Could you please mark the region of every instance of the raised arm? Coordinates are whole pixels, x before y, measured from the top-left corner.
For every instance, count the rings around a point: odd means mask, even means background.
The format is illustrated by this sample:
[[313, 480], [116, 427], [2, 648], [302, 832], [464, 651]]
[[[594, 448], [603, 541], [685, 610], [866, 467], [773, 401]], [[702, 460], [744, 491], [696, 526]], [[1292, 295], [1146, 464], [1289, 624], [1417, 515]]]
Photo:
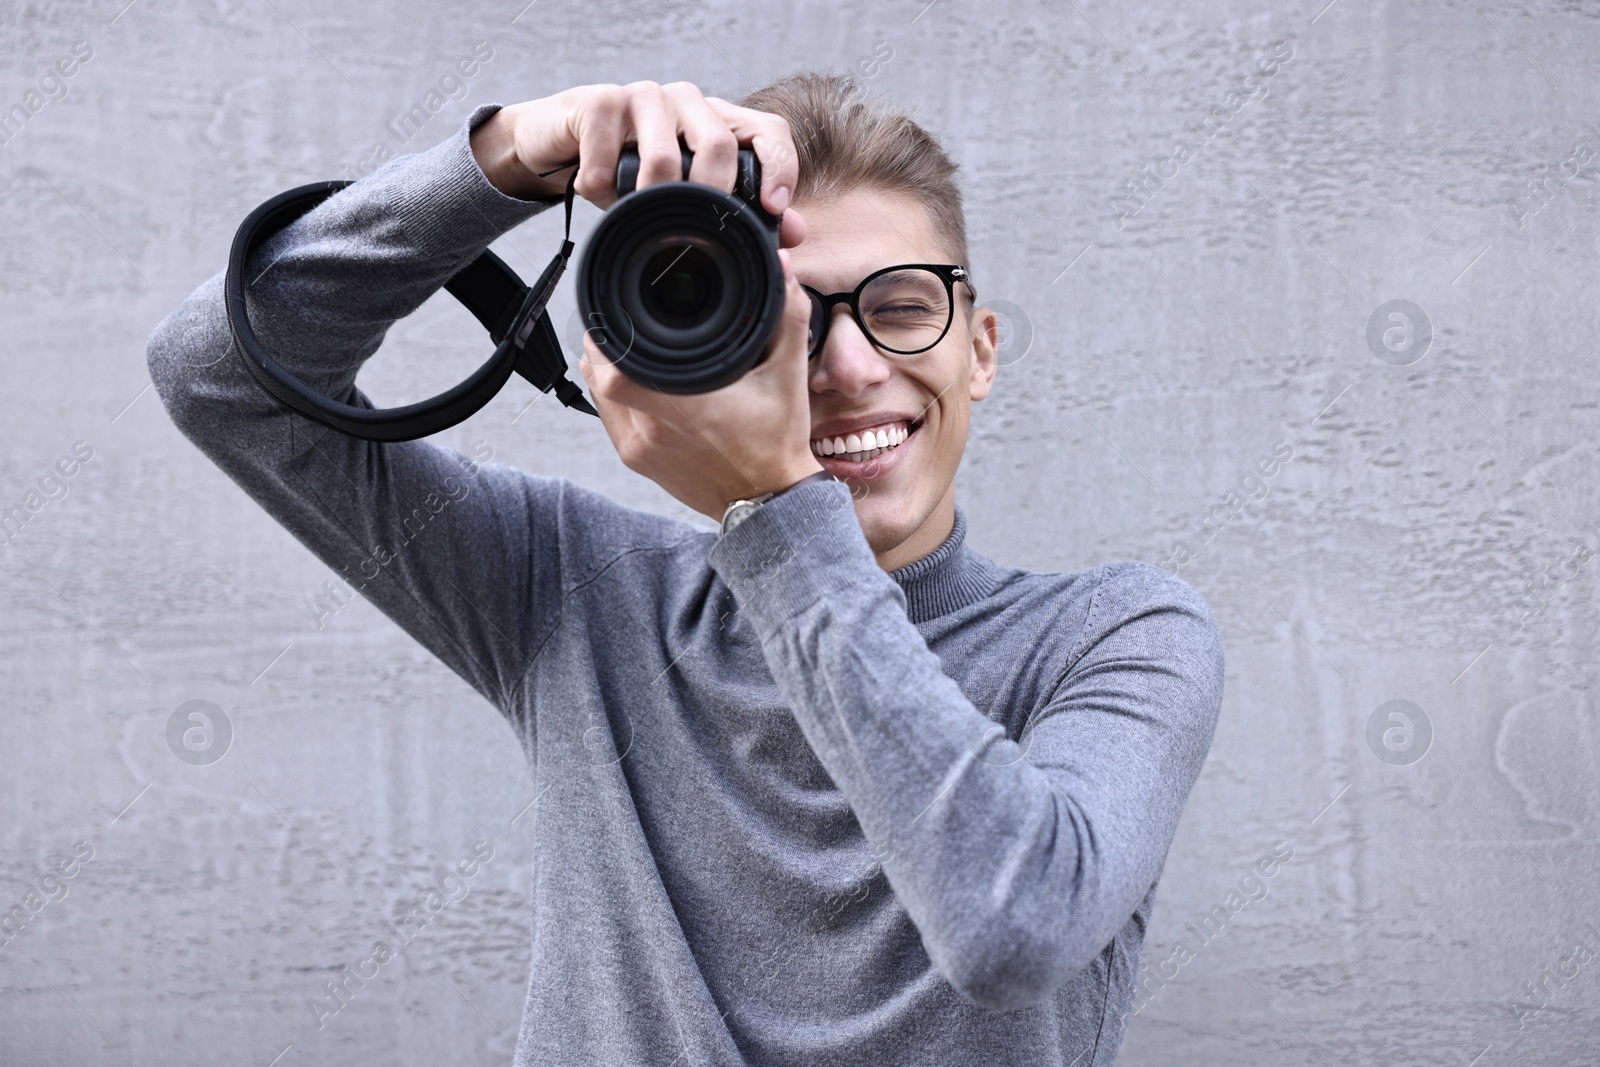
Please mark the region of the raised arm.
[[[152, 381], [175, 423], [186, 436], [315, 555], [501, 708], [544, 619], [539, 595], [554, 582], [554, 545], [539, 544], [562, 491], [557, 480], [528, 477], [426, 441], [382, 444], [345, 437], [289, 412], [263, 393], [243, 368], [224, 313], [221, 272], [195, 290], [155, 328], [146, 348]], [[375, 406], [354, 385], [358, 369], [376, 351], [392, 323], [412, 312], [500, 235], [551, 204], [510, 198], [489, 184], [470, 149], [469, 132], [499, 107], [480, 107], [454, 136], [431, 149], [398, 158], [341, 191], [267, 241], [247, 265], [245, 293], [248, 318], [263, 344], [287, 370], [334, 399], [365, 407]]]
[[[577, 509], [598, 507], [596, 494], [575, 492], [564, 479], [534, 477], [423, 441], [379, 444], [346, 437], [284, 410], [260, 391], [243, 368], [225, 317], [219, 271], [156, 326], [146, 354], [157, 391], [181, 431], [320, 559], [503, 710], [559, 614], [565, 528], [604, 525], [580, 520]], [[579, 86], [537, 101], [479, 107], [453, 137], [429, 150], [397, 158], [332, 197], [264, 243], [245, 270], [246, 311], [261, 342], [288, 371], [333, 399], [375, 407], [354, 385], [359, 368], [378, 348], [389, 327], [421, 304], [500, 235], [556, 202], [569, 172], [538, 176], [580, 158], [576, 192], [603, 208], [615, 201], [615, 165], [625, 143], [640, 145], [639, 187], [681, 176], [676, 140], [680, 133], [696, 153], [691, 179], [733, 189], [736, 147], [753, 139], [749, 112], [701, 95], [692, 85]], [[794, 148], [757, 138], [767, 205], [781, 211], [779, 187], [794, 187]], [[787, 240], [798, 240], [798, 220], [786, 220]]]

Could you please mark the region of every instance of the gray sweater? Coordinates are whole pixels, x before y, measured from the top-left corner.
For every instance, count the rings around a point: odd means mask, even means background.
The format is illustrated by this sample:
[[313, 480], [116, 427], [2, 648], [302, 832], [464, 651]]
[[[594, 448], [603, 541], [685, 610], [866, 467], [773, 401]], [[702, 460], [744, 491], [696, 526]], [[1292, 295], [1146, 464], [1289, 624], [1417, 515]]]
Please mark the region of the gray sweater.
[[[248, 379], [232, 343], [216, 274], [153, 331], [147, 357], [157, 391], [180, 430], [295, 537], [494, 704], [520, 738], [536, 787], [531, 969], [515, 1062], [520, 1065], [931, 1065], [1111, 1065], [1123, 1038], [1156, 885], [1183, 806], [1209, 748], [1223, 689], [1223, 655], [1213, 614], [1191, 586], [1145, 563], [1110, 563], [1069, 575], [999, 566], [967, 545], [965, 515], [932, 554], [889, 574], [878, 567], [842, 482], [811, 483], [770, 502], [727, 536], [621, 505], [572, 481], [473, 460], [427, 441], [380, 445], [343, 437], [281, 410]], [[486, 182], [467, 137], [498, 105], [484, 105], [445, 143], [393, 160], [272, 238], [247, 270], [250, 318], [263, 342], [287, 368], [337, 399], [368, 405], [353, 380], [388, 331], [496, 238], [549, 205], [508, 198]], [[543, 396], [550, 417], [580, 418]]]

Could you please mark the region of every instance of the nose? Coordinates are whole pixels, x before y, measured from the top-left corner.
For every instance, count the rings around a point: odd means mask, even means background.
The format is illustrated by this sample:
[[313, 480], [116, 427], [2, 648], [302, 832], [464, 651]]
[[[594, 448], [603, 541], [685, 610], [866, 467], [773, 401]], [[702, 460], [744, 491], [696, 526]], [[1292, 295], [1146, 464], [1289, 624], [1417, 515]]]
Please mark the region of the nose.
[[889, 362], [860, 329], [847, 306], [840, 305], [832, 309], [833, 316], [823, 348], [811, 362], [809, 377], [810, 388], [815, 392], [835, 392], [851, 397], [857, 396], [869, 387], [887, 380], [890, 375]]

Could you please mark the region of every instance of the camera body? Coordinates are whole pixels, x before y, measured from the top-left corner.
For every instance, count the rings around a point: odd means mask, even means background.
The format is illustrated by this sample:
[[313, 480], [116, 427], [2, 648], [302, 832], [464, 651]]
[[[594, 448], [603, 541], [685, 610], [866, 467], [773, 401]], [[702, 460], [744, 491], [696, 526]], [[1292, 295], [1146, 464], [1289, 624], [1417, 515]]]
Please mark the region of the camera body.
[[762, 361], [782, 319], [785, 295], [782, 267], [777, 257], [780, 218], [767, 212], [759, 203], [760, 167], [752, 149], [740, 148], [733, 194], [687, 180], [693, 153], [681, 146], [683, 179], [636, 189], [639, 166], [638, 152], [632, 145], [622, 152], [617, 170], [617, 200], [592, 231], [579, 266], [576, 297], [586, 332], [602, 353], [633, 380], [676, 394], [704, 393], [731, 383]]

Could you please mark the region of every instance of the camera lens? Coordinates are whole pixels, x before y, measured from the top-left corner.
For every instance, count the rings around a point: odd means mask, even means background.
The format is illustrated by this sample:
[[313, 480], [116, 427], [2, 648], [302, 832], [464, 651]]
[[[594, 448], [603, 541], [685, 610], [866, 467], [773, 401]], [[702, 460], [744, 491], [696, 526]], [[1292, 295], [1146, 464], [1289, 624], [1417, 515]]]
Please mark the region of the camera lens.
[[579, 267], [577, 293], [580, 312], [597, 347], [632, 379], [668, 392], [701, 393], [728, 385], [761, 361], [780, 323], [784, 304], [784, 284], [778, 256], [777, 220], [756, 206], [706, 185], [684, 181], [659, 183], [622, 196], [603, 216], [591, 234]]
[[720, 300], [722, 289], [720, 274], [707, 252], [686, 243], [683, 248], [674, 253], [670, 248], [664, 248], [651, 257], [643, 269], [647, 279], [643, 294], [643, 303], [660, 321], [676, 328], [689, 328], [700, 324]]
[[670, 225], [641, 236], [627, 253], [617, 277], [619, 310], [634, 324], [646, 348], [653, 345], [660, 356], [680, 362], [697, 358], [697, 351], [726, 335], [746, 294], [738, 260], [725, 244], [687, 230], [681, 225]]

